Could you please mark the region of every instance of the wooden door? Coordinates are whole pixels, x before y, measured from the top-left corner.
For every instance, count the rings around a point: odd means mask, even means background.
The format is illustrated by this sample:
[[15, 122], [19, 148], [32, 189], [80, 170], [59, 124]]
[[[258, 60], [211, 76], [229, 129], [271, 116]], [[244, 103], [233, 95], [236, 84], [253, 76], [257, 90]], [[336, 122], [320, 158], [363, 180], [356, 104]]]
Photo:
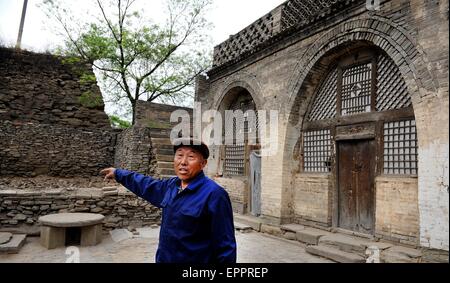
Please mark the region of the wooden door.
[[257, 217], [261, 215], [261, 156], [256, 151], [252, 151], [250, 157], [251, 179], [251, 199], [250, 210], [251, 214]]
[[375, 198], [374, 187], [375, 165], [375, 140], [351, 140], [349, 141], [342, 141], [338, 143], [338, 160], [339, 164], [338, 169], [338, 204], [339, 210], [338, 223], [339, 227], [345, 229], [366, 234], [374, 234], [375, 220]]

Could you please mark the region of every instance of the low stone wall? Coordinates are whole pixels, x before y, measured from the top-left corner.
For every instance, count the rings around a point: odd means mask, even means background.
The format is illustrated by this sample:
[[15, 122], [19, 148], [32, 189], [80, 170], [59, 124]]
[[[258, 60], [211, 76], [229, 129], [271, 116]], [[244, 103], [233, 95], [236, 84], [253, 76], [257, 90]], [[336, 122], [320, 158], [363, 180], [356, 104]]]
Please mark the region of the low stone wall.
[[110, 130], [94, 129], [82, 129], [69, 127], [61, 125], [37, 124], [31, 122], [3, 121], [0, 125], [0, 176], [21, 176], [32, 177], [41, 175], [65, 177], [98, 176], [101, 169], [112, 166], [114, 162], [114, 147], [116, 143], [116, 133]]
[[59, 213], [72, 213], [76, 212], [91, 213], [99, 213], [105, 215], [104, 226], [105, 231], [117, 228], [127, 228], [131, 227], [136, 228], [156, 224], [160, 224], [161, 218], [161, 210], [136, 196], [122, 187], [113, 187], [109, 188], [97, 189], [93, 188], [71, 190], [67, 189], [49, 190], [40, 192], [34, 191], [10, 190], [4, 190], [0, 191], [0, 228], [16, 228], [24, 225], [29, 226], [37, 226], [39, 217], [45, 215]]

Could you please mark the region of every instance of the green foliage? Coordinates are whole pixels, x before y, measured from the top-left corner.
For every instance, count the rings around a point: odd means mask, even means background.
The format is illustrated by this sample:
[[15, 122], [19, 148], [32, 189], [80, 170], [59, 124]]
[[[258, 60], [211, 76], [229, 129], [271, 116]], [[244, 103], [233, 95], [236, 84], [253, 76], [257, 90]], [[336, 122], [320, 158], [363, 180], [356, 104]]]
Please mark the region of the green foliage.
[[83, 73], [80, 78], [80, 84], [85, 85], [91, 85], [96, 83], [96, 78], [94, 74], [90, 73]]
[[96, 108], [102, 106], [103, 106], [103, 101], [101, 96], [99, 95], [97, 95], [91, 91], [85, 91], [79, 98], [79, 103], [85, 107], [90, 108]]
[[127, 121], [123, 120], [116, 116], [113, 115], [109, 117], [111, 123], [113, 127], [122, 129], [126, 129], [131, 127], [131, 123]]

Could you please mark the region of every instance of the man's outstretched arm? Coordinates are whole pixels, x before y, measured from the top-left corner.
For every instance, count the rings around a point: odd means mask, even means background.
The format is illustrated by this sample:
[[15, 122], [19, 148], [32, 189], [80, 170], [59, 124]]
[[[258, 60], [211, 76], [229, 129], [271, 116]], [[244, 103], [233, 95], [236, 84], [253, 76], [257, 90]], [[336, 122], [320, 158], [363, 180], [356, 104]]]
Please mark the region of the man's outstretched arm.
[[101, 171], [100, 173], [105, 176], [105, 181], [110, 180], [114, 180], [121, 184], [135, 194], [140, 197], [148, 201], [152, 204], [158, 207], [161, 207], [161, 203], [164, 198], [165, 194], [167, 190], [167, 181], [162, 181], [154, 179], [150, 177], [139, 174], [131, 171], [113, 168], [108, 168]]

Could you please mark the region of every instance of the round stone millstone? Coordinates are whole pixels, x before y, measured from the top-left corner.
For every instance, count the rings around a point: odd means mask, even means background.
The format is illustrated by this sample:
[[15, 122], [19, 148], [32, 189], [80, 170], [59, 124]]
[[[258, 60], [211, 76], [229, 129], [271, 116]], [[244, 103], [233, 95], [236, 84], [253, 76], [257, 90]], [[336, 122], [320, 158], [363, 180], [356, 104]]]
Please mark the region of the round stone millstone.
[[6, 233], [0, 232], [0, 245], [4, 244], [9, 242], [13, 236], [13, 234], [11, 233]]
[[43, 216], [39, 218], [39, 222], [44, 225], [54, 227], [75, 227], [96, 225], [102, 223], [105, 217], [101, 214], [85, 213], [62, 213], [60, 214], [55, 214]]

